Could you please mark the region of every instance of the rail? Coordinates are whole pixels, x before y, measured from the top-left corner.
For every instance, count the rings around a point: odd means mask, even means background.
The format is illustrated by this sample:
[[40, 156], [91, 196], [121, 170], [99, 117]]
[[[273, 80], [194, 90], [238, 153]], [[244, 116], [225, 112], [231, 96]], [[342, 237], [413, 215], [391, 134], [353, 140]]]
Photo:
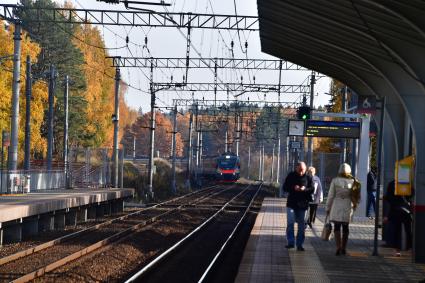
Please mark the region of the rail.
[[125, 215], [90, 227], [83, 230], [72, 233], [50, 241], [39, 245], [16, 253], [2, 258], [0, 258], [0, 266], [23, 257], [30, 255], [48, 248], [74, 238], [88, 232], [93, 231], [102, 227], [103, 226], [122, 220], [124, 220], [129, 217], [136, 215], [169, 203], [178, 200], [198, 194], [213, 189], [218, 186], [214, 186], [208, 187], [202, 190], [197, 191], [186, 194], [177, 198], [172, 199], [155, 205], [150, 207], [141, 209], [135, 212], [130, 213]]
[[198, 282], [199, 283], [203, 282], [208, 274], [209, 273], [219, 257], [220, 257], [227, 245], [232, 239], [237, 230], [239, 229], [240, 225], [245, 218], [252, 206], [263, 184], [261, 183], [255, 194], [246, 208], [244, 213], [236, 225], [232, 232], [227, 239], [213, 259], [201, 277]]
[[[41, 267], [20, 277], [10, 282], [27, 282], [35, 279], [66, 264], [103, 247], [107, 246], [137, 231], [141, 228], [145, 226], [153, 223], [162, 217], [180, 209], [188, 204], [182, 204], [181, 206], [167, 211], [158, 215], [153, 216], [148, 219], [142, 220], [139, 224], [133, 225], [110, 236], [94, 243], [84, 248]], [[202, 201], [206, 198], [211, 197], [229, 189], [229, 188], [210, 194], [197, 199], [188, 205]], [[127, 218], [131, 215], [143, 212], [139, 211], [98, 225], [104, 226], [108, 223], [115, 222], [123, 218]], [[58, 241], [53, 240], [52, 246], [59, 243]], [[204, 192], [214, 187], [215, 186], [202, 190]], [[23, 256], [27, 256], [30, 254], [25, 254], [25, 251], [22, 251]], [[154, 208], [155, 207], [151, 207], [143, 210], [144, 211]], [[166, 202], [174, 201], [180, 198], [170, 200]], [[40, 249], [32, 248], [33, 250], [40, 251]], [[186, 196], [193, 195], [194, 193], [184, 195]], [[60, 242], [64, 242], [63, 237]], [[73, 239], [76, 236], [74, 232]], [[157, 204], [156, 207], [161, 204]]]
[[162, 260], [178, 248], [200, 230], [214, 219], [225, 209], [237, 198], [242, 194], [248, 190], [251, 185], [247, 185], [247, 187], [227, 202], [215, 213], [210, 217], [182, 239], [175, 244], [164, 252], [143, 268], [127, 280], [125, 282], [127, 283], [134, 282], [145, 274], [153, 268]]

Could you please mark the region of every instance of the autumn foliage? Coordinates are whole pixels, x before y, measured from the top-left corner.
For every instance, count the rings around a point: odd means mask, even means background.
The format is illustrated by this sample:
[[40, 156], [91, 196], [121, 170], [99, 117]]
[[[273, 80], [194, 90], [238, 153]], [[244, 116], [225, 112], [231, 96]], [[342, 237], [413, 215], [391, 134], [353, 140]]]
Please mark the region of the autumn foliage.
[[[45, 106], [47, 102], [47, 86], [45, 82], [41, 81], [36, 81], [33, 85], [32, 89], [31, 112], [31, 142], [33, 146], [33, 154], [43, 154], [47, 146], [46, 140], [41, 136], [41, 129], [43, 122]], [[21, 114], [19, 122], [19, 131], [18, 135], [19, 141], [19, 149], [21, 153], [23, 152], [25, 121], [25, 81], [26, 63], [26, 57], [30, 56], [32, 62], [36, 61], [36, 59], [40, 51], [40, 47], [32, 41], [25, 32], [22, 37], [21, 50], [21, 77], [20, 100], [19, 110]], [[0, 65], [0, 130], [10, 131], [10, 119], [12, 87], [12, 74], [13, 64], [12, 60], [3, 60]], [[0, 28], [0, 54], [1, 57], [13, 54], [13, 37], [14, 29], [11, 25], [8, 29]], [[19, 154], [20, 160], [23, 160], [23, 155]]]
[[[98, 48], [105, 45], [99, 30], [90, 25], [86, 25], [77, 27], [75, 36], [83, 41], [74, 39], [72, 43], [83, 55], [84, 64], [79, 67], [83, 76], [79, 87], [70, 86], [70, 146], [99, 147], [111, 147], [113, 139], [113, 127], [111, 116], [114, 111], [114, 79], [115, 69], [111, 67], [111, 62], [105, 59], [106, 53], [104, 49]], [[47, 147], [46, 118], [48, 93], [47, 80], [39, 75], [33, 79], [31, 106], [31, 152], [32, 158], [40, 159], [45, 157]], [[21, 66], [19, 140], [19, 160], [23, 161], [23, 156], [25, 121], [25, 63], [27, 55], [30, 56], [32, 64], [37, 64], [44, 47], [31, 39], [24, 30], [21, 45]], [[0, 131], [10, 132], [10, 124], [13, 62], [10, 58], [0, 60]], [[63, 134], [63, 90], [62, 86], [63, 74], [60, 74], [56, 82], [57, 89], [55, 94], [54, 151], [56, 158], [61, 159]], [[122, 83], [120, 89], [120, 120], [119, 124], [120, 128], [119, 137], [121, 138], [126, 126], [133, 123], [138, 113], [127, 106], [124, 96], [126, 89], [125, 83]], [[0, 58], [13, 54], [14, 45], [13, 36], [14, 29], [12, 24], [7, 30], [2, 24], [0, 31]], [[71, 75], [70, 80], [75, 81]]]
[[[149, 112], [138, 117], [136, 121], [131, 126], [127, 126], [122, 140], [121, 142], [127, 150], [125, 151], [128, 152], [133, 149], [133, 141], [134, 137], [136, 141], [136, 156], [143, 156], [145, 157], [149, 155], [150, 137], [150, 125], [151, 113]], [[171, 120], [162, 113], [157, 111], [155, 114], [156, 118], [155, 139], [154, 138], [155, 151], [159, 151], [161, 157], [171, 157], [171, 150], [173, 126]], [[184, 147], [180, 131], [176, 135], [176, 156], [183, 157], [183, 147]]]

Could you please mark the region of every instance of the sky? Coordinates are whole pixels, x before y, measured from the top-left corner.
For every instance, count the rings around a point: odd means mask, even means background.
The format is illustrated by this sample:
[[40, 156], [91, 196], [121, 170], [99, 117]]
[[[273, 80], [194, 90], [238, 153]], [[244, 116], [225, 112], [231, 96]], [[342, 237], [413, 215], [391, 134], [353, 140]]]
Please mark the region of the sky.
[[[113, 48], [125, 46], [125, 39], [127, 35], [130, 41], [128, 48], [112, 49], [108, 51], [111, 56], [162, 57], [175, 57], [184, 58], [186, 54], [186, 41], [187, 29], [136, 27], [98, 26], [105, 40], [106, 47]], [[236, 31], [200, 29], [191, 29], [191, 36], [192, 46], [190, 52], [191, 57], [215, 58], [216, 57], [231, 58], [233, 53], [234, 58], [263, 59], [278, 59], [262, 52], [258, 32], [241, 31], [238, 35]], [[150, 111], [149, 76], [149, 69], [129, 68], [121, 68], [122, 78], [133, 87], [128, 88], [125, 98], [129, 106], [135, 109], [142, 108], [144, 113]], [[143, 7], [158, 11], [181, 12], [234, 15], [235, 11], [234, 1], [224, 0], [165, 0], [173, 6], [167, 7], [155, 6]], [[243, 76], [243, 82], [253, 82], [254, 78], [256, 83], [265, 83], [278, 84], [279, 71], [263, 71], [259, 70], [247, 71], [239, 71], [226, 69], [218, 71], [218, 80], [224, 82], [240, 82]], [[315, 107], [327, 104], [329, 97], [325, 93], [329, 92], [330, 81], [329, 77], [322, 77], [316, 81], [314, 102]], [[90, 0], [69, 0], [76, 8], [125, 10], [123, 4], [114, 5]], [[190, 92], [157, 92], [157, 106], [172, 106], [174, 99], [188, 99], [193, 98]], [[172, 76], [174, 82], [181, 82], [185, 71], [179, 70], [155, 69], [154, 74], [154, 82], [170, 82]], [[311, 71], [282, 71], [282, 84], [306, 84]], [[187, 82], [214, 82], [213, 70], [208, 69], [202, 70], [190, 69]], [[238, 15], [257, 16], [256, 0], [236, 0], [236, 10]], [[279, 101], [276, 93], [246, 93], [238, 97], [239, 100], [254, 100]], [[301, 94], [281, 94], [280, 101], [285, 102], [300, 101]], [[213, 99], [213, 92], [202, 93], [196, 92], [193, 97], [200, 99]], [[220, 93], [216, 99], [227, 100], [227, 93]], [[16, 4], [17, 0], [1, 0], [2, 3]], [[59, 4], [63, 4], [64, 0], [56, 0]], [[147, 38], [147, 48], [143, 47]], [[231, 41], [235, 43], [231, 51]], [[249, 44], [245, 51], [245, 42]], [[160, 0], [150, 0], [154, 2]]]

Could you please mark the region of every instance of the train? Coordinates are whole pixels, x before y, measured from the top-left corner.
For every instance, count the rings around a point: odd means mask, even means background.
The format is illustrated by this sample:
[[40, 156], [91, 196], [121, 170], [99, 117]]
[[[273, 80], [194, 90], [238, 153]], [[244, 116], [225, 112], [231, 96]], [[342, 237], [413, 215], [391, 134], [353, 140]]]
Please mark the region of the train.
[[240, 158], [236, 154], [231, 152], [228, 152], [223, 154], [216, 159], [216, 171], [215, 178], [217, 181], [232, 182], [236, 182], [240, 177]]

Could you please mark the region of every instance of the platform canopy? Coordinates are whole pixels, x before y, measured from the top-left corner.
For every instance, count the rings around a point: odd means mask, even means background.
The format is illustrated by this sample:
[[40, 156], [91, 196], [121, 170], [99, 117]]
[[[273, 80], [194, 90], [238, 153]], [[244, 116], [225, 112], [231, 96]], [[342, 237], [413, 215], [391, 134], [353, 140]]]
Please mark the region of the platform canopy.
[[[393, 148], [385, 148], [384, 155], [393, 152], [394, 161], [412, 153], [416, 155], [415, 189], [415, 256], [416, 260], [425, 262], [425, 198], [425, 148], [418, 146], [425, 143], [425, 1], [419, 0], [257, 0], [262, 51], [337, 79], [346, 84], [358, 94], [375, 96], [379, 98], [386, 97], [384, 137], [386, 129], [390, 129]], [[394, 163], [388, 162], [383, 165], [392, 170]], [[386, 142], [386, 146], [391, 147], [390, 141]]]

